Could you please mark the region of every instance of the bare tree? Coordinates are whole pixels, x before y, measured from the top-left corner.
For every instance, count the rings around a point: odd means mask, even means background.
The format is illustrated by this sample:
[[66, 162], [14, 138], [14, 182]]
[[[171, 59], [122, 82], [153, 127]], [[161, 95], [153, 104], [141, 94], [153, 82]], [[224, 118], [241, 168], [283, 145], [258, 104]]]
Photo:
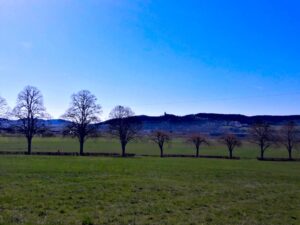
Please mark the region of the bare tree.
[[6, 118], [7, 117], [8, 107], [5, 99], [0, 96], [0, 129], [2, 126], [2, 120]]
[[150, 140], [157, 144], [159, 146], [160, 150], [160, 157], [164, 157], [164, 145], [165, 143], [169, 143], [171, 140], [171, 135], [164, 131], [155, 131], [151, 134], [150, 139]]
[[77, 138], [79, 142], [80, 146], [80, 155], [84, 155], [84, 144], [87, 139], [91, 136], [95, 135], [97, 131], [96, 122], [100, 122], [101, 106], [95, 102], [97, 102], [97, 98], [87, 90], [82, 90], [77, 93], [72, 95], [70, 107], [62, 117], [62, 118], [67, 120], [71, 122], [71, 123], [67, 125], [64, 131], [64, 135], [70, 135]]
[[292, 160], [292, 153], [297, 144], [299, 144], [300, 142], [299, 130], [295, 122], [289, 122], [281, 128], [279, 132], [280, 132], [279, 140], [281, 144], [283, 144], [286, 148], [288, 152], [289, 156], [289, 159]]
[[225, 134], [225, 135], [221, 137], [220, 142], [226, 145], [228, 149], [229, 153], [229, 156], [231, 160], [233, 157], [233, 152], [235, 148], [241, 146], [242, 144], [240, 140], [233, 134]]
[[262, 122], [257, 122], [259, 123], [255, 123], [250, 129], [250, 133], [251, 139], [252, 142], [260, 147], [260, 154], [261, 159], [264, 159], [264, 154], [267, 149], [274, 143], [275, 143], [275, 139], [274, 132], [270, 125], [268, 123]]
[[5, 99], [0, 96], [0, 118], [4, 117], [7, 112], [7, 103]]
[[128, 143], [136, 138], [141, 128], [141, 125], [139, 121], [134, 117], [134, 112], [130, 109], [132, 108], [121, 106], [116, 106], [111, 112], [109, 118], [110, 116], [111, 121], [109, 121], [109, 131], [111, 135], [119, 139], [120, 143], [121, 143], [122, 153], [122, 157], [126, 157], [126, 146]]
[[43, 101], [43, 97], [40, 91], [36, 87], [28, 86], [24, 88], [24, 90], [20, 92], [17, 99], [17, 103], [15, 107], [12, 112], [13, 116], [17, 118], [18, 120], [17, 130], [25, 135], [27, 140], [28, 148], [28, 154], [31, 154], [32, 144], [32, 140], [35, 135], [45, 130], [45, 123], [41, 120], [49, 118], [49, 116], [46, 112]]
[[193, 144], [195, 146], [196, 152], [195, 157], [199, 158], [199, 152], [201, 145], [206, 144], [204, 145], [209, 145], [209, 141], [208, 143], [207, 139], [204, 135], [200, 134], [193, 134], [187, 138], [187, 142]]

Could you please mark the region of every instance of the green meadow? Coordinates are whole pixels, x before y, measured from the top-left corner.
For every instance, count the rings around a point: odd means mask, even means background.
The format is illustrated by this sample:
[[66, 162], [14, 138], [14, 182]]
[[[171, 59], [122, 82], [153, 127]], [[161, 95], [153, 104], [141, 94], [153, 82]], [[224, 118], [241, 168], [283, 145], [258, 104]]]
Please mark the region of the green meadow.
[[[51, 138], [41, 138], [37, 137], [33, 139], [33, 151], [37, 151], [41, 152], [45, 151], [50, 152], [79, 152], [79, 145], [76, 139], [55, 137]], [[97, 138], [95, 139], [89, 139], [86, 143], [85, 148], [85, 152], [119, 153], [122, 151], [118, 140], [107, 138]], [[142, 140], [138, 140], [128, 144], [127, 149], [127, 153], [133, 153], [139, 155], [144, 155], [159, 156], [159, 148], [149, 140], [144, 139]], [[165, 149], [165, 154], [184, 154], [191, 155], [195, 153], [194, 147], [186, 142], [184, 139], [176, 138], [170, 144], [166, 144]], [[0, 137], [0, 151], [26, 151], [26, 142], [25, 138], [17, 137]], [[248, 142], [244, 142], [243, 146], [235, 150], [234, 155], [246, 159], [253, 159], [260, 155], [258, 147]], [[227, 156], [228, 154], [226, 147], [215, 140], [211, 142], [211, 146], [203, 146], [200, 150], [200, 155]], [[266, 151], [265, 157], [287, 157], [288, 155], [286, 150], [282, 147], [273, 147]], [[300, 158], [300, 151], [296, 150], [294, 153], [294, 157]]]
[[[138, 156], [134, 158], [129, 158], [52, 156], [12, 156], [0, 155], [0, 225], [20, 224], [33, 225], [39, 224], [60, 225], [70, 224], [79, 225], [114, 224], [139, 224], [143, 225], [174, 224], [206, 224], [259, 225], [263, 224], [290, 225], [300, 225], [300, 162], [264, 162], [255, 160], [258, 154], [257, 148], [249, 143], [236, 150], [235, 155], [240, 156], [240, 160], [181, 158], [168, 158], [150, 157], [159, 155], [159, 149], [148, 140], [134, 142], [128, 145], [128, 153], [152, 155], [148, 157]], [[33, 151], [58, 151], [73, 152], [79, 150], [76, 140], [68, 138], [35, 138], [33, 145]], [[121, 152], [117, 140], [99, 138], [88, 141], [86, 145], [86, 152]], [[23, 138], [0, 137], [0, 151], [26, 151], [26, 142]], [[175, 139], [166, 149], [166, 153], [181, 154], [194, 154], [193, 147], [186, 143], [181, 139]], [[202, 154], [209, 155], [227, 155], [226, 149], [215, 141], [211, 146], [202, 148]], [[286, 151], [281, 148], [273, 148], [268, 151], [266, 156], [273, 157], [286, 157]], [[299, 151], [294, 155], [299, 157]]]
[[22, 156], [0, 156], [0, 224], [6, 225], [15, 224], [76, 224], [80, 225], [93, 224], [227, 224], [259, 225], [264, 224], [291, 225], [300, 223], [300, 163], [294, 162], [263, 162], [255, 160], [226, 160], [182, 158], [173, 158], [143, 157], [126, 159], [118, 158], [76, 157]]

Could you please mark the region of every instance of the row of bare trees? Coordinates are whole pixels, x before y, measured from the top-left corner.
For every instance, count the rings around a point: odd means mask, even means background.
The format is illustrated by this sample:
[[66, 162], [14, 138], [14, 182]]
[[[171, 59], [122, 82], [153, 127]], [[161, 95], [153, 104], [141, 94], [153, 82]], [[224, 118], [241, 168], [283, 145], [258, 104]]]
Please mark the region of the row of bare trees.
[[281, 145], [285, 147], [288, 152], [289, 159], [292, 159], [292, 153], [300, 143], [300, 132], [296, 123], [291, 121], [282, 126], [279, 130], [274, 130], [269, 124], [264, 122], [258, 123], [251, 127], [250, 133], [251, 137], [251, 141], [255, 144], [259, 146], [260, 150], [260, 158], [264, 159], [264, 155], [267, 149], [269, 149], [272, 145], [279, 146]]
[[[50, 118], [44, 106], [42, 93], [36, 87], [28, 86], [18, 94], [16, 106], [9, 112], [6, 100], [0, 97], [0, 117], [12, 117], [19, 120], [15, 128], [26, 137], [28, 146], [28, 154], [31, 154], [32, 144], [32, 140], [35, 135], [44, 132], [46, 128], [44, 120]], [[72, 136], [78, 139], [80, 148], [80, 155], [84, 155], [84, 145], [87, 139], [98, 134], [98, 125], [100, 121], [101, 107], [97, 102], [97, 98], [90, 92], [86, 90], [82, 90], [77, 93], [72, 95], [70, 106], [62, 117], [64, 119], [68, 121], [68, 125], [64, 129], [63, 134]], [[266, 150], [272, 145], [283, 145], [287, 150], [289, 155], [289, 159], [292, 159], [292, 153], [296, 146], [300, 143], [299, 130], [294, 122], [290, 122], [282, 127], [279, 131], [274, 131], [268, 123], [260, 122], [253, 125], [250, 130], [250, 140], [260, 148], [260, 157], [263, 159]], [[134, 112], [128, 107], [120, 106], [116, 106], [111, 112], [109, 116], [111, 120], [108, 122], [108, 132], [113, 136], [119, 139], [122, 150], [122, 157], [126, 156], [126, 147], [128, 143], [138, 137], [138, 134], [141, 129], [141, 124], [135, 116], [134, 118]], [[158, 145], [161, 157], [164, 156], [164, 145], [171, 142], [171, 135], [164, 131], [154, 131], [150, 136], [150, 140]], [[239, 138], [233, 134], [226, 134], [221, 137], [219, 141], [227, 146], [230, 158], [232, 158], [234, 150], [242, 144]], [[199, 157], [201, 145], [210, 145], [207, 136], [200, 134], [193, 134], [187, 138], [187, 142], [192, 143], [195, 147], [196, 152], [195, 157]]]
[[[288, 152], [289, 159], [292, 160], [292, 153], [300, 143], [300, 132], [297, 126], [294, 122], [289, 122], [281, 127], [277, 132], [267, 123], [263, 122], [258, 122], [251, 126], [249, 133], [249, 141], [254, 144], [258, 146], [260, 150], [260, 158], [264, 159], [266, 150], [270, 148], [272, 145], [277, 146], [281, 145], [285, 147]], [[233, 134], [229, 133], [225, 134], [219, 138], [219, 142], [223, 144], [227, 147], [229, 154], [229, 158], [232, 159], [234, 150], [242, 145], [240, 138]], [[200, 134], [192, 134], [186, 138], [186, 142], [193, 144], [195, 148], [195, 157], [199, 157], [200, 148], [204, 145], [212, 145], [206, 135]], [[162, 131], [156, 131], [151, 134], [151, 140], [159, 146], [161, 158], [164, 156], [164, 144], [171, 142], [171, 136], [169, 133]]]
[[[26, 137], [28, 146], [27, 150], [28, 154], [31, 154], [32, 148], [32, 140], [34, 136], [45, 131], [46, 127], [44, 121], [45, 119], [49, 119], [50, 115], [46, 111], [43, 101], [43, 97], [40, 91], [36, 87], [28, 86], [18, 94], [16, 106], [9, 113], [6, 101], [2, 98], [0, 98], [0, 109], [1, 117], [8, 116], [17, 119], [18, 122], [15, 129]], [[62, 117], [68, 121], [68, 125], [64, 129], [63, 134], [72, 136], [78, 139], [80, 147], [80, 155], [84, 155], [84, 145], [87, 139], [98, 134], [98, 125], [100, 121], [101, 107], [97, 102], [97, 98], [93, 94], [86, 90], [82, 90], [77, 93], [72, 95], [70, 106]], [[126, 156], [126, 145], [136, 137], [140, 128], [140, 124], [135, 120], [133, 111], [129, 107], [117, 106], [111, 111], [110, 115], [109, 132], [115, 137], [119, 138], [122, 148], [122, 156]]]
[[[204, 145], [208, 146], [212, 144], [211, 143], [205, 135], [201, 134], [192, 134], [186, 138], [186, 142], [193, 145], [195, 148], [195, 156], [197, 159], [200, 155], [200, 148]], [[151, 134], [150, 139], [152, 141], [157, 144], [160, 150], [160, 156], [164, 158], [164, 148], [165, 144], [169, 144], [172, 139], [170, 134], [164, 131], [156, 131]], [[237, 147], [241, 145], [241, 142], [235, 135], [231, 134], [227, 134], [223, 136], [222, 136], [219, 141], [227, 146], [229, 152], [229, 156], [232, 160], [233, 156], [233, 150]]]

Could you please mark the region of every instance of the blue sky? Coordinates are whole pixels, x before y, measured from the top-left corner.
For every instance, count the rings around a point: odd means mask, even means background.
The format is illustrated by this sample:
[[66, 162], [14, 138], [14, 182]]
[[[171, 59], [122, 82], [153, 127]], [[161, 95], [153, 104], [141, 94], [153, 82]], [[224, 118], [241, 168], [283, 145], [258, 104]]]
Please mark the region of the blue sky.
[[175, 1], [167, 0], [84, 0], [0, 0], [0, 95], [6, 98], [12, 107], [19, 91], [27, 84], [36, 86], [43, 92], [46, 106], [50, 114], [55, 118], [64, 113], [70, 101], [70, 95], [82, 89], [88, 89], [97, 96], [103, 108], [103, 119], [107, 118], [109, 111], [117, 104], [130, 106], [137, 114], [160, 115], [166, 112], [180, 115], [201, 112], [256, 114], [300, 114], [300, 2], [295, 0], [279, 1], [255, 0], [251, 1], [215, 0], [206, 1], [196, 0]]

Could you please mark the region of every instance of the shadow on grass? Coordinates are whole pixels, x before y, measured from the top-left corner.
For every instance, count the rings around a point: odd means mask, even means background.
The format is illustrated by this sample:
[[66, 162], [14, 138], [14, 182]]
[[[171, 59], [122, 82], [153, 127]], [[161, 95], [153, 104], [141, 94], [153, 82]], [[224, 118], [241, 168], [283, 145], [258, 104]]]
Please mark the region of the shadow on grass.
[[300, 162], [300, 159], [298, 158], [293, 159], [283, 158], [262, 158], [258, 157], [257, 160], [262, 161], [267, 161], [282, 162], [291, 162], [295, 161], [296, 162]]

